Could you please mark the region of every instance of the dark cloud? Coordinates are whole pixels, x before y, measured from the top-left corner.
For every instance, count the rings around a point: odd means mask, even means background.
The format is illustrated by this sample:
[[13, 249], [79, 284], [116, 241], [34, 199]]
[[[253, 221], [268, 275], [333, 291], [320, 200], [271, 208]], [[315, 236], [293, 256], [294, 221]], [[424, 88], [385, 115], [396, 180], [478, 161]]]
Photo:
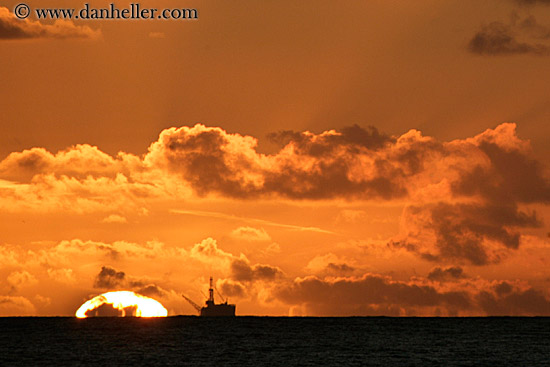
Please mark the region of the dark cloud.
[[327, 263], [326, 270], [328, 273], [339, 274], [347, 274], [352, 273], [355, 269], [355, 268], [344, 263], [332, 263], [332, 262], [328, 264]]
[[0, 40], [12, 40], [45, 38], [66, 39], [70, 38], [91, 39], [97, 39], [101, 34], [99, 30], [95, 31], [87, 26], [76, 26], [71, 21], [61, 20], [57, 20], [53, 25], [45, 24], [27, 19], [23, 20], [19, 19], [5, 7], [0, 7]]
[[386, 144], [395, 141], [395, 139], [379, 132], [374, 126], [370, 126], [363, 128], [356, 124], [351, 126], [340, 129], [338, 134], [331, 134], [315, 135], [308, 132], [299, 132], [287, 130], [271, 133], [266, 136], [269, 140], [282, 146], [286, 146], [291, 143], [294, 144], [301, 154], [317, 157], [332, 154], [336, 148], [341, 146], [352, 147], [362, 147], [373, 150], [380, 149]]
[[511, 291], [508, 287], [504, 286], [504, 290], [501, 282], [500, 288], [501, 292], [496, 294], [485, 291], [480, 292], [476, 299], [487, 315], [498, 316], [550, 316], [550, 301], [541, 292], [531, 288], [524, 290], [519, 290]]
[[270, 281], [275, 279], [283, 275], [282, 270], [277, 267], [261, 264], [256, 264], [252, 266], [246, 261], [241, 259], [234, 259], [231, 264], [231, 279], [242, 282], [259, 281]]
[[550, 5], [550, 0], [512, 0], [515, 2], [522, 5], [533, 5], [537, 4]]
[[494, 289], [497, 295], [501, 296], [504, 295], [508, 294], [513, 291], [513, 286], [509, 283], [505, 281], [503, 281], [495, 286]]
[[226, 296], [229, 297], [241, 297], [245, 296], [246, 292], [246, 289], [244, 285], [239, 282], [232, 281], [227, 279], [226, 279], [221, 282], [221, 293]]
[[431, 286], [419, 285], [396, 281], [375, 274], [366, 274], [361, 279], [343, 278], [333, 281], [324, 280], [316, 277], [310, 277], [295, 280], [292, 284], [280, 287], [276, 292], [276, 297], [287, 304], [305, 306], [309, 315], [381, 315], [388, 311], [388, 315], [403, 315], [411, 313], [422, 314], [422, 308], [444, 307], [453, 315], [459, 310], [469, 309], [471, 305], [469, 297], [465, 293], [457, 292], [441, 292]]
[[149, 297], [153, 298], [160, 297], [164, 297], [167, 295], [167, 291], [160, 287], [154, 284], [140, 285], [142, 284], [136, 284], [132, 287], [136, 293]]
[[486, 241], [493, 241], [500, 244], [509, 249], [518, 249], [520, 242], [520, 233], [512, 228], [539, 227], [540, 223], [535, 213], [529, 214], [521, 212], [513, 205], [481, 204], [454, 204], [440, 203], [429, 209], [431, 217], [430, 225], [434, 229], [436, 237], [436, 247], [439, 253], [426, 255], [425, 258], [433, 260], [459, 260], [464, 259], [475, 265], [483, 265], [501, 260], [497, 257], [492, 256], [488, 253], [485, 245]]
[[124, 272], [118, 271], [114, 269], [107, 266], [103, 266], [101, 270], [96, 277], [94, 281], [94, 288], [115, 289], [126, 285], [126, 277]]
[[379, 133], [373, 128], [366, 130], [356, 126], [336, 131], [328, 131], [321, 134], [286, 132], [273, 135], [272, 139], [289, 142], [276, 154], [266, 156], [256, 152], [256, 139], [227, 133], [221, 129], [196, 125], [195, 127], [165, 130], [158, 141], [151, 146], [147, 160], [166, 167], [172, 172], [183, 177], [200, 196], [214, 193], [240, 198], [250, 198], [279, 196], [297, 199], [356, 198], [401, 198], [407, 195], [406, 178], [422, 170], [423, 164], [420, 154], [425, 140], [415, 141], [415, 136], [396, 147], [396, 140]]
[[477, 165], [469, 172], [465, 172], [461, 177], [452, 187], [454, 193], [458, 195], [480, 195], [489, 201], [494, 202], [550, 203], [550, 181], [540, 162], [529, 156], [526, 152], [516, 149], [507, 149], [493, 142], [481, 141], [479, 147], [490, 161], [491, 165]]
[[520, 289], [505, 281], [495, 285], [464, 277], [462, 269], [450, 267], [445, 269], [437, 268], [431, 272], [432, 278], [460, 280], [461, 291], [448, 291], [447, 286], [437, 283], [425, 283], [426, 279], [417, 278], [413, 281], [398, 281], [376, 274], [366, 274], [359, 278], [322, 279], [317, 277], [296, 278], [292, 283], [281, 283], [274, 292], [275, 298], [289, 305], [300, 308], [306, 314], [316, 316], [341, 316], [352, 315], [377, 316], [381, 315], [392, 316], [417, 315], [431, 316], [480, 315], [495, 316], [504, 315], [525, 316], [529, 315], [545, 316], [550, 314], [550, 300], [545, 297], [543, 293], [532, 288]]
[[[407, 190], [399, 181], [400, 173], [381, 159], [375, 162], [375, 168], [377, 172], [377, 177], [358, 181], [351, 180], [349, 174], [349, 161], [345, 158], [339, 158], [326, 162], [318, 162], [312, 170], [306, 170], [297, 167], [292, 163], [283, 166], [279, 172], [266, 172], [263, 191], [270, 193], [277, 193], [293, 199], [317, 199], [341, 197], [346, 198], [356, 197], [389, 199], [407, 196]], [[392, 180], [392, 174], [396, 179]]]
[[144, 280], [127, 277], [123, 271], [118, 271], [113, 268], [104, 265], [94, 280], [94, 287], [111, 290], [122, 289], [130, 289], [142, 295], [152, 297], [163, 297], [167, 295], [167, 291], [147, 280]]
[[517, 229], [539, 227], [541, 223], [535, 213], [528, 214], [518, 211], [514, 205], [478, 204], [450, 204], [441, 202], [434, 205], [408, 207], [406, 217], [410, 218], [421, 217], [421, 226], [424, 234], [433, 233], [434, 239], [433, 246], [414, 237], [408, 237], [402, 241], [390, 241], [388, 246], [392, 248], [402, 248], [418, 254], [426, 260], [436, 262], [466, 262], [479, 266], [502, 261], [498, 248], [488, 245], [492, 243], [497, 244], [508, 250], [516, 250], [520, 245], [520, 233]]
[[[472, 138], [443, 142], [424, 136], [416, 129], [392, 139], [373, 128], [364, 129], [358, 126], [316, 134], [308, 132], [283, 132], [271, 136], [285, 145], [277, 152], [269, 155], [258, 153], [256, 138], [229, 133], [220, 128], [199, 125], [164, 130], [145, 156], [139, 157], [122, 153], [113, 158], [94, 147], [83, 145], [53, 154], [39, 148], [11, 154], [0, 163], [0, 177], [19, 175], [29, 178], [29, 185], [6, 185], [7, 198], [18, 203], [28, 197], [29, 188], [35, 196], [34, 205], [42, 206], [45, 188], [59, 188], [58, 197], [98, 198], [105, 197], [105, 204], [121, 196], [128, 199], [120, 203], [131, 205], [138, 198], [174, 197], [180, 194], [182, 186], [189, 187], [199, 194], [245, 199], [270, 199], [287, 198], [301, 200], [343, 199], [348, 200], [399, 200], [406, 205], [402, 222], [402, 231], [389, 245], [393, 248], [403, 248], [429, 260], [483, 265], [499, 261], [501, 257], [520, 246], [521, 236], [525, 229], [541, 226], [542, 218], [528, 206], [535, 204], [550, 204], [550, 182], [547, 167], [533, 156], [528, 142], [517, 137], [515, 124], [507, 123], [486, 131]], [[237, 279], [268, 277], [271, 270], [235, 264]], [[528, 18], [515, 23], [534, 30], [536, 22]], [[113, 259], [120, 255], [110, 246]], [[161, 175], [165, 184], [154, 181]], [[104, 177], [114, 177], [112, 181], [100, 180]], [[77, 187], [74, 181], [83, 178]], [[147, 195], [146, 186], [153, 190]], [[99, 178], [93, 182], [90, 176]]]
[[[525, 205], [537, 203], [544, 204], [550, 203], [550, 181], [547, 171], [540, 162], [533, 158], [527, 146], [517, 138], [511, 126], [502, 125], [495, 130], [482, 133], [472, 141], [478, 151], [478, 157], [469, 164], [455, 170], [457, 175], [450, 183], [450, 197], [443, 201], [422, 205], [410, 205], [404, 212], [406, 220], [414, 223], [411, 233], [433, 234], [433, 246], [426, 246], [426, 240], [410, 236], [394, 243], [393, 247], [400, 247], [419, 254], [427, 260], [434, 261], [468, 262], [475, 265], [483, 265], [500, 261], [502, 253], [494, 244], [508, 250], [516, 250], [520, 245], [521, 233], [523, 229], [541, 227], [542, 221], [536, 212], [524, 209]], [[464, 144], [463, 150], [472, 148]]]
[[[544, 41], [550, 38], [550, 29], [542, 25], [538, 24], [534, 16], [530, 16], [522, 20], [516, 13], [513, 13], [510, 22], [506, 23], [496, 21], [482, 27], [482, 29], [476, 33], [470, 41], [468, 47], [469, 51], [476, 54], [494, 56], [521, 54], [531, 54], [541, 56], [545, 56], [550, 55], [550, 45]], [[521, 2], [528, 3], [526, 0]]]
[[437, 267], [431, 270], [428, 275], [428, 279], [435, 281], [443, 282], [450, 281], [454, 281], [460, 279], [464, 277], [464, 273], [462, 267], [449, 267], [445, 268]]

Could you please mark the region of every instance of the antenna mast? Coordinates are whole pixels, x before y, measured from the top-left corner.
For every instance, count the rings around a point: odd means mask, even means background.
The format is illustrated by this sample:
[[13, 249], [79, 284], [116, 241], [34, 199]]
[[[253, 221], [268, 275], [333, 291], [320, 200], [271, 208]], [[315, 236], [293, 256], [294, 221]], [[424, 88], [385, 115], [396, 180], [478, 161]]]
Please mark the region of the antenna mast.
[[209, 300], [207, 301], [214, 303], [214, 294], [213, 283], [213, 279], [211, 275], [210, 277], [210, 281], [209, 296]]

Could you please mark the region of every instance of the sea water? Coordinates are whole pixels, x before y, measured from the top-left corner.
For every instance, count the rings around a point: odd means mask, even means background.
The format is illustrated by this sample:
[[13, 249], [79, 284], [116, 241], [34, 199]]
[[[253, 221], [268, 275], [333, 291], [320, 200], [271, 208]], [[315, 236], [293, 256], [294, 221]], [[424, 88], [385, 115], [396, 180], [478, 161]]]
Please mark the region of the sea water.
[[94, 318], [84, 319], [68, 318], [16, 317], [12, 318], [0, 318], [0, 366], [270, 366], [541, 366], [550, 366], [550, 318], [406, 318], [360, 317], [339, 318], [265, 317], [205, 318], [195, 317], [141, 318]]

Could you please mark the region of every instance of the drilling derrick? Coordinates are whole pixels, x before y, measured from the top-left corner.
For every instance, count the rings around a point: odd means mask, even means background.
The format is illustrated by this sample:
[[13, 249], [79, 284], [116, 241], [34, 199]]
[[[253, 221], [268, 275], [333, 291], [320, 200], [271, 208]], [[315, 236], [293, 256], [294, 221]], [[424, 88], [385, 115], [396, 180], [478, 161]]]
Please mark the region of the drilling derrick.
[[[189, 298], [182, 294], [183, 297], [199, 312], [200, 316], [235, 316], [236, 304], [228, 304], [228, 301], [226, 300], [222, 303], [216, 305], [214, 298], [214, 286], [213, 279], [214, 278], [210, 277], [209, 288], [209, 294], [204, 307], [201, 307]], [[221, 295], [219, 296], [223, 299]]]

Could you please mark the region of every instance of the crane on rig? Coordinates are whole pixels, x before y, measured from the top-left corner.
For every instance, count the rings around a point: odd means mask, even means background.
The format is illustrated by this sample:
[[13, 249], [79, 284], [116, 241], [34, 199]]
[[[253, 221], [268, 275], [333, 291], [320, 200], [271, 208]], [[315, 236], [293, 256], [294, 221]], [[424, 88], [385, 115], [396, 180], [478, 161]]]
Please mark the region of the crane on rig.
[[[201, 307], [188, 297], [182, 293], [182, 297], [188, 301], [199, 313], [200, 316], [235, 316], [236, 305], [232, 304], [229, 304], [226, 298], [222, 304], [216, 304], [214, 300], [214, 292], [213, 279], [214, 278], [210, 277], [209, 292], [209, 296], [205, 303], [205, 307]], [[223, 300], [223, 296], [216, 290]]]
[[201, 307], [197, 304], [191, 299], [184, 294], [182, 294], [182, 297], [188, 301], [200, 314], [201, 311]]

